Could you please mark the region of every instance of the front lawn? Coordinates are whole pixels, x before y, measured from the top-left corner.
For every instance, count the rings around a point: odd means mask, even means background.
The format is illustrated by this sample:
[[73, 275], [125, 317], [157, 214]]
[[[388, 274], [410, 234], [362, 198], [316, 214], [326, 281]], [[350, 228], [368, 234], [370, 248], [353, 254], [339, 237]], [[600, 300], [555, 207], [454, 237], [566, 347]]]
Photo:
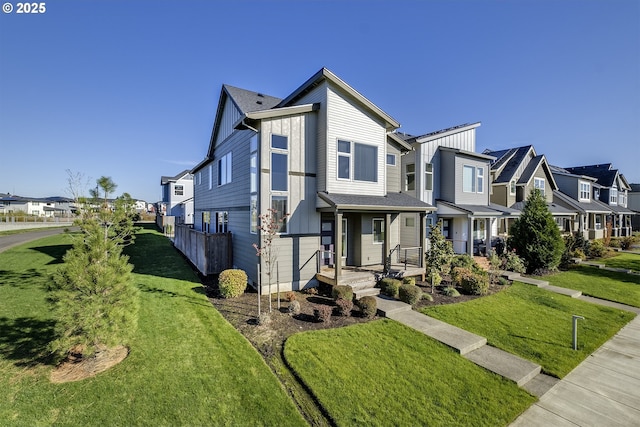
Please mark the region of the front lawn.
[[165, 238], [155, 231], [145, 230], [139, 234], [135, 245], [127, 249], [134, 267], [134, 281], [141, 291], [139, 326], [128, 358], [113, 368], [92, 378], [70, 383], [54, 384], [48, 380], [52, 367], [48, 364], [44, 348], [49, 341], [54, 323], [45, 300], [48, 276], [60, 264], [62, 256], [71, 243], [69, 235], [57, 235], [29, 243], [0, 254], [0, 403], [0, 424], [16, 426], [51, 425], [87, 426], [122, 425], [305, 425], [304, 420], [276, 378], [253, 347], [209, 303], [191, 269]]
[[[499, 293], [483, 298], [463, 303], [421, 309], [423, 313], [487, 338], [489, 344], [525, 358], [541, 365], [545, 373], [562, 378], [590, 354], [598, 348], [635, 316], [633, 313], [601, 306], [559, 295], [531, 285], [515, 282], [512, 286]], [[572, 314], [584, 316], [585, 320], [579, 321], [578, 351], [572, 349]]]
[[599, 260], [595, 260], [595, 262], [601, 263], [606, 265], [606, 267], [621, 268], [635, 271], [640, 273], [640, 254], [634, 253], [619, 253], [614, 256], [605, 259]]
[[410, 425], [448, 426], [455, 425], [494, 426], [507, 425], [533, 403], [536, 399], [510, 381], [487, 371], [462, 357], [450, 348], [431, 339], [421, 333], [393, 321], [387, 319], [342, 328], [300, 333], [289, 338], [286, 343], [284, 353], [286, 360], [312, 391], [337, 425], [399, 426]]
[[[549, 275], [542, 278], [553, 285], [582, 291], [583, 294], [636, 307], [640, 307], [640, 275], [635, 275], [598, 269], [599, 268], [583, 265], [572, 266], [571, 270]], [[640, 255], [635, 257], [640, 259]]]

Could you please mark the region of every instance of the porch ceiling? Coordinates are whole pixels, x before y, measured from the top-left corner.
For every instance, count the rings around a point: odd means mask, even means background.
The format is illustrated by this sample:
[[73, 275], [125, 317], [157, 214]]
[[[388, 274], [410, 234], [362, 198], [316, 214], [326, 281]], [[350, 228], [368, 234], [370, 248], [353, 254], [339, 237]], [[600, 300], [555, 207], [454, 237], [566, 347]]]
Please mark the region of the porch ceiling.
[[336, 209], [344, 211], [379, 211], [402, 212], [428, 212], [437, 210], [432, 205], [422, 202], [415, 198], [403, 193], [389, 193], [385, 196], [381, 196], [359, 195], [318, 192], [318, 196], [331, 206], [319, 209], [322, 211], [335, 211]]

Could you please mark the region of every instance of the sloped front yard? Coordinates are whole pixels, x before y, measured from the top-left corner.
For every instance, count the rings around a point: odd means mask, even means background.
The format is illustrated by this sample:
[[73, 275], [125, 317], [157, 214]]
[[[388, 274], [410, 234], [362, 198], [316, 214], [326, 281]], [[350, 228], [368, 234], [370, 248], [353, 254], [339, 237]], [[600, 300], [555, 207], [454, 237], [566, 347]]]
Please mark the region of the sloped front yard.
[[144, 230], [138, 237], [137, 243], [128, 250], [135, 268], [133, 279], [142, 292], [138, 331], [128, 358], [115, 367], [95, 377], [73, 383], [53, 384], [48, 380], [51, 369], [44, 350], [51, 337], [53, 323], [45, 299], [48, 276], [59, 264], [70, 243], [68, 236], [62, 235], [33, 242], [0, 254], [0, 403], [0, 424], [16, 426], [55, 425], [91, 426], [120, 425], [305, 425], [304, 420], [276, 378], [255, 350], [209, 303], [196, 276], [164, 237], [154, 231]]

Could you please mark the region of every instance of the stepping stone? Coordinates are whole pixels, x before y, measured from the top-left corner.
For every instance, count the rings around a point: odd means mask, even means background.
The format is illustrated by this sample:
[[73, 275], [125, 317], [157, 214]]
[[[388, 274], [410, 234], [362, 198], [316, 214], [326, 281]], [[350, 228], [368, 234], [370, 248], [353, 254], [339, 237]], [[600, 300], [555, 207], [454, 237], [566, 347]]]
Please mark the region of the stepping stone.
[[384, 317], [390, 317], [390, 314], [398, 313], [400, 312], [411, 311], [412, 307], [408, 304], [385, 296], [379, 295], [375, 296], [377, 303], [377, 310], [380, 315]]
[[518, 386], [522, 386], [540, 373], [541, 367], [537, 364], [494, 347], [486, 345], [478, 349], [465, 354], [464, 357], [473, 362], [497, 374], [514, 381]]
[[577, 298], [585, 301], [596, 304], [610, 307], [632, 312], [640, 314], [640, 308], [634, 307], [619, 303], [601, 299], [583, 295], [582, 295]]
[[531, 394], [539, 398], [541, 397], [560, 381], [559, 379], [542, 373], [540, 373], [527, 382], [522, 385], [522, 388], [529, 392]]
[[534, 285], [541, 288], [545, 287], [545, 288], [549, 286], [549, 282], [537, 279], [535, 279], [527, 277], [520, 277], [514, 280], [528, 284]]
[[564, 295], [569, 296], [572, 298], [579, 298], [582, 294], [582, 292], [576, 290], [549, 285], [550, 286], [545, 286], [544, 289], [552, 292]]

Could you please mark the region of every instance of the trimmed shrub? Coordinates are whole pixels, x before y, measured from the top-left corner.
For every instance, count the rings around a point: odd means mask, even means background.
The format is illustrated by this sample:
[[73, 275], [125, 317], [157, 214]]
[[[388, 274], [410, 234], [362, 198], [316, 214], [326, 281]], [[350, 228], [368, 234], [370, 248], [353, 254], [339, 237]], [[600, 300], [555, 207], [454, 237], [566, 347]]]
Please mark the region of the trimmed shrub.
[[363, 316], [370, 319], [376, 315], [377, 311], [377, 302], [374, 296], [365, 296], [356, 301], [359, 307]]
[[285, 293], [285, 299], [289, 302], [295, 301], [296, 300], [296, 296], [295, 292], [291, 291], [289, 291]]
[[404, 302], [413, 306], [419, 301], [422, 295], [422, 292], [420, 288], [414, 284], [403, 283], [399, 289], [399, 299]]
[[489, 285], [488, 275], [475, 272], [473, 272], [470, 274], [465, 276], [462, 280], [461, 285], [463, 292], [473, 295], [485, 295], [488, 293]]
[[471, 269], [475, 263], [474, 259], [469, 255], [467, 254], [462, 254], [454, 257], [451, 263], [451, 267], [452, 269], [458, 267], [468, 268]]
[[296, 315], [300, 314], [301, 308], [299, 301], [295, 300], [292, 300], [288, 308], [288, 311], [290, 315]]
[[454, 283], [459, 286], [461, 286], [464, 279], [469, 276], [473, 274], [472, 270], [470, 268], [464, 267], [455, 267], [454, 269], [453, 267], [451, 274], [451, 278], [453, 282]]
[[243, 270], [235, 269], [229, 269], [221, 272], [218, 279], [218, 286], [221, 297], [226, 298], [234, 298], [243, 294], [247, 286], [247, 275]]
[[311, 288], [307, 288], [304, 290], [307, 294], [312, 295], [317, 295], [318, 293], [318, 288], [316, 287], [309, 287]]
[[507, 279], [503, 277], [500, 277], [498, 280], [498, 284], [502, 286], [506, 286], [510, 284], [510, 281]]
[[337, 315], [347, 317], [351, 315], [351, 310], [353, 309], [353, 305], [354, 305], [352, 300], [348, 300], [339, 298], [336, 301], [337, 311]]
[[451, 287], [448, 287], [443, 290], [443, 294], [446, 296], [455, 297], [459, 297], [460, 295], [460, 294], [456, 289]]
[[396, 279], [390, 278], [383, 278], [379, 283], [382, 293], [393, 298], [397, 298], [399, 289], [402, 281]]
[[404, 277], [402, 281], [403, 284], [415, 285], [416, 284], [416, 280], [415, 277]]
[[324, 322], [328, 323], [330, 320], [332, 312], [332, 307], [331, 307], [327, 305], [319, 305], [318, 307], [314, 309], [314, 319], [318, 322]]
[[636, 241], [636, 240], [635, 236], [628, 236], [620, 238], [620, 248], [623, 250], [629, 250], [631, 247]]
[[347, 300], [352, 300], [353, 298], [353, 291], [351, 287], [347, 285], [337, 285], [332, 288], [332, 297], [336, 300], [340, 299]]
[[503, 258], [503, 264], [502, 269], [504, 270], [511, 271], [519, 273], [525, 273], [526, 269], [523, 259], [517, 255], [515, 251], [507, 251]]
[[427, 293], [423, 293], [421, 297], [422, 300], [430, 301], [431, 302], [433, 301], [433, 297], [429, 294]]
[[590, 242], [588, 252], [589, 250], [589, 256], [593, 258], [599, 258], [603, 256], [604, 256], [607, 251], [607, 249], [602, 240], [595, 240]]

